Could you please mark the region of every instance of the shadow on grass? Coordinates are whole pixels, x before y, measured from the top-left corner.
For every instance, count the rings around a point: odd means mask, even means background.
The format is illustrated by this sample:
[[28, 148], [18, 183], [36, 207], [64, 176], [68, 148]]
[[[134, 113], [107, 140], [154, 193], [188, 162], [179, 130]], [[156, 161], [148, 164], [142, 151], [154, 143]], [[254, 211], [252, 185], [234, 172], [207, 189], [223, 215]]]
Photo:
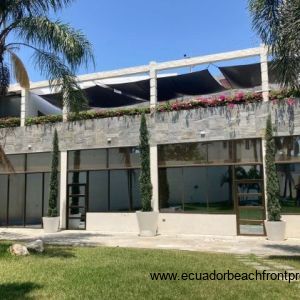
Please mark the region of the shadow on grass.
[[300, 255], [272, 255], [268, 257], [268, 259], [273, 260], [282, 260], [289, 261], [300, 262]]
[[74, 252], [74, 248], [70, 247], [56, 246], [48, 246], [44, 249], [46, 250], [42, 253], [35, 253], [34, 255], [46, 257], [51, 258], [74, 258], [75, 256]]
[[10, 283], [0, 284], [0, 295], [1, 299], [32, 299], [34, 298], [29, 295], [28, 294], [35, 289], [40, 289], [41, 287], [42, 286], [31, 282], [24, 282], [22, 283]]
[[290, 252], [291, 254], [295, 254], [295, 255], [300, 253], [300, 246], [298, 245], [287, 245], [275, 244], [271, 244], [269, 245], [265, 245], [266, 248], [281, 250], [285, 251], [286, 252]]

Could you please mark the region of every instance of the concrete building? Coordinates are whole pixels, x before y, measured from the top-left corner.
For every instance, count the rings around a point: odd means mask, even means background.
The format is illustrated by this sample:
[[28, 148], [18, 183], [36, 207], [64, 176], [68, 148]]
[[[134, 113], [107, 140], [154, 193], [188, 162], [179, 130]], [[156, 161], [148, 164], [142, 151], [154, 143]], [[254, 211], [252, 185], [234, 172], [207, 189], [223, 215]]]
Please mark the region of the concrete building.
[[[127, 232], [138, 233], [135, 211], [141, 208], [138, 180], [140, 164], [138, 147], [140, 119], [139, 108], [150, 108], [151, 113], [147, 114], [147, 122], [150, 133], [151, 178], [153, 187], [152, 209], [160, 212], [158, 233], [174, 233], [220, 235], [265, 235], [266, 203], [264, 173], [264, 131], [267, 115], [271, 114], [276, 130], [276, 159], [281, 188], [283, 219], [287, 221], [287, 237], [300, 237], [300, 123], [298, 117], [300, 111], [298, 99], [283, 99], [269, 96], [272, 83], [266, 48], [262, 47], [159, 63], [152, 62], [148, 65], [79, 76], [78, 81], [87, 92], [91, 108], [98, 109], [99, 117], [68, 121], [68, 108], [60, 106], [56, 93], [49, 90], [48, 82], [31, 83], [31, 90], [23, 90], [17, 85], [11, 85], [7, 99], [14, 105], [13, 112], [3, 109], [2, 117], [11, 117], [20, 114], [20, 126], [0, 129], [1, 144], [14, 167], [13, 174], [0, 165], [0, 226], [41, 227], [41, 217], [47, 213], [52, 139], [55, 127], [58, 131], [60, 152], [60, 223], [62, 228], [96, 230], [103, 232]], [[170, 74], [179, 68], [193, 67], [248, 57], [259, 57], [259, 64], [221, 68], [224, 78], [216, 80], [207, 70], [178, 75]], [[49, 114], [64, 115], [54, 123], [38, 122], [41, 117]], [[117, 112], [120, 107], [135, 108], [136, 112], [119, 112], [104, 118], [106, 111]], [[232, 97], [228, 85], [239, 95]], [[28, 118], [36, 120], [38, 125], [28, 122]], [[167, 104], [161, 100], [171, 100]], [[245, 91], [252, 93], [250, 97]]]

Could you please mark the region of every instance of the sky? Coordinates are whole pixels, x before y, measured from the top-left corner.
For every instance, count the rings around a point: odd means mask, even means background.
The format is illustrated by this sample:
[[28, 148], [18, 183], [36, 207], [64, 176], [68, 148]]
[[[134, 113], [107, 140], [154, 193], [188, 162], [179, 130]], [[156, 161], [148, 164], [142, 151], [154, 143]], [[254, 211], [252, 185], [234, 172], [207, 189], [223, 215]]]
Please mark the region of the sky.
[[[50, 18], [59, 20], [71, 24], [74, 28], [79, 29], [85, 34], [93, 46], [96, 64], [95, 68], [91, 66], [87, 69], [82, 68], [78, 70], [77, 74], [102, 71], [147, 64], [151, 61], [159, 62], [183, 58], [185, 54], [190, 57], [254, 47], [259, 46], [259, 40], [251, 27], [251, 22], [247, 7], [247, 0], [125, 0], [77, 0], [69, 7], [65, 9], [57, 15], [52, 14]], [[31, 81], [35, 81], [44, 79], [34, 67], [30, 59], [31, 53], [24, 51], [19, 54], [24, 60], [28, 69]]]

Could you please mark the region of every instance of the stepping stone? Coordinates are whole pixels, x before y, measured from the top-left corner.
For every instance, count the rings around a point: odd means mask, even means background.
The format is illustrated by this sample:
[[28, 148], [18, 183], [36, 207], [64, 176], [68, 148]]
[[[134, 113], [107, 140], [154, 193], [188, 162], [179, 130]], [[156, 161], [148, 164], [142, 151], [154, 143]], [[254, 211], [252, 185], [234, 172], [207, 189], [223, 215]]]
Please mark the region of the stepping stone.
[[287, 270], [294, 270], [295, 268], [290, 266], [282, 265], [279, 264], [275, 265], [277, 264], [272, 264], [273, 267], [278, 269]]
[[259, 271], [260, 271], [267, 270], [265, 271], [272, 269], [270, 267], [264, 266], [258, 266], [255, 268]]

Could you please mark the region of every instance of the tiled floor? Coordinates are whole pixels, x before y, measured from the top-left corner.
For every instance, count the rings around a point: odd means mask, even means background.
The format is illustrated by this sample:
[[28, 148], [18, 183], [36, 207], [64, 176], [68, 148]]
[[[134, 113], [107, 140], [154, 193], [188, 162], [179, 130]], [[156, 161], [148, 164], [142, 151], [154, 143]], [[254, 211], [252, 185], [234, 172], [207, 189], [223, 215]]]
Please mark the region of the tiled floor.
[[270, 255], [300, 255], [300, 239], [291, 239], [281, 242], [275, 242], [269, 241], [264, 237], [255, 237], [237, 236], [233, 237], [215, 236], [185, 235], [159, 235], [155, 237], [147, 238], [140, 237], [135, 234], [111, 234], [99, 232], [81, 231], [63, 231], [53, 234], [46, 234], [40, 229], [15, 229], [0, 228], [0, 240], [15, 240], [24, 241], [40, 239], [47, 243], [73, 245], [98, 245], [112, 247], [125, 247], [142, 248], [165, 249], [176, 249], [194, 251], [216, 252], [242, 254]]

